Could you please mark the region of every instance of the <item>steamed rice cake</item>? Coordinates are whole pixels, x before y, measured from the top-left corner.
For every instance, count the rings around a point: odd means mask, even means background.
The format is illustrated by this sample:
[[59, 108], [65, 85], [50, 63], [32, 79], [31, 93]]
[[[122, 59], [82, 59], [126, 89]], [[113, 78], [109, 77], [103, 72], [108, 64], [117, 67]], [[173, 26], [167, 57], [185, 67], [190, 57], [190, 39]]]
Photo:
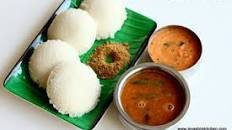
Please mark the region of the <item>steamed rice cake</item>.
[[55, 65], [62, 62], [79, 61], [79, 58], [77, 53], [73, 47], [62, 41], [58, 40], [51, 40], [39, 45], [34, 51], [31, 57], [30, 56], [29, 67], [29, 72], [32, 79], [35, 82], [41, 87], [45, 89], [46, 87], [47, 79], [51, 71]]
[[123, 24], [127, 17], [127, 16], [124, 3], [122, 0], [84, 0], [79, 7], [85, 10], [93, 17], [96, 22], [98, 26], [97, 31], [97, 39], [100, 40], [98, 39], [114, 38], [115, 33], [119, 30], [120, 30]]
[[88, 112], [92, 110], [96, 105], [98, 101], [98, 98], [100, 95], [101, 86], [99, 80], [93, 70], [88, 66], [84, 64], [75, 62], [69, 63], [62, 63], [58, 65], [52, 70], [50, 75], [49, 76], [47, 84], [47, 94], [49, 98], [49, 102], [54, 105], [52, 106], [56, 109], [62, 114], [69, 114], [70, 117], [74, 117], [78, 116], [79, 117]]
[[51, 24], [48, 30], [48, 38], [51, 39], [59, 39], [65, 41], [71, 45], [77, 50], [80, 55], [84, 53], [90, 49], [94, 42], [96, 37], [97, 26], [96, 23], [91, 16], [87, 12], [80, 9], [70, 9], [61, 13], [57, 16], [55, 18]]

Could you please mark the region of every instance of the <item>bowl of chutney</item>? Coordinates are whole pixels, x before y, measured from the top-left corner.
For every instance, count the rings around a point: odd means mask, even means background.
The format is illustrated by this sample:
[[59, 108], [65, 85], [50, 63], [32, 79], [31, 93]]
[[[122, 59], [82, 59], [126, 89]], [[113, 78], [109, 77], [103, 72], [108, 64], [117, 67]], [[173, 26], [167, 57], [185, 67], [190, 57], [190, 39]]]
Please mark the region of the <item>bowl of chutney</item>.
[[120, 116], [120, 120], [127, 126], [133, 129], [154, 130], [162, 130], [173, 126], [182, 119], [186, 112], [189, 106], [190, 100], [190, 92], [187, 84], [183, 77], [174, 69], [161, 64], [149, 63], [144, 63], [133, 67], [126, 71], [121, 78], [118, 83], [114, 92], [114, 102]]
[[150, 57], [153, 62], [166, 65], [175, 69], [179, 71], [183, 71], [188, 70], [194, 66], [199, 62], [202, 52], [202, 46], [201, 41], [197, 35], [197, 34], [193, 32], [193, 31], [186, 27], [178, 25], [170, 25], [163, 27], [153, 33], [149, 40], [148, 47], [148, 52]]

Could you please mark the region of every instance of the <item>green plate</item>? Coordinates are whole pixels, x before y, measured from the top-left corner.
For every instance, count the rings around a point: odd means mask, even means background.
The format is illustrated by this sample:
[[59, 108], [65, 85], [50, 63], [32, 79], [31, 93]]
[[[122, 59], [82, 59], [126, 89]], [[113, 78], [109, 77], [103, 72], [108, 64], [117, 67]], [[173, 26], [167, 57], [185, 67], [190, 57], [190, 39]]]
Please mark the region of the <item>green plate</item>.
[[66, 115], [63, 115], [57, 112], [48, 101], [48, 98], [45, 91], [37, 87], [37, 84], [32, 81], [29, 75], [28, 70], [28, 61], [34, 49], [39, 44], [47, 40], [47, 29], [52, 21], [56, 14], [69, 8], [78, 8], [82, 0], [65, 0], [56, 11], [48, 22], [43, 28], [30, 45], [9, 74], [6, 78], [4, 84], [6, 90], [32, 104], [54, 115], [59, 118], [64, 120], [80, 128], [85, 129], [92, 129], [96, 124], [102, 116], [105, 111], [111, 102], [114, 89], [118, 80], [124, 71], [134, 64], [137, 59], [143, 51], [147, 44], [148, 39], [157, 26], [154, 21], [131, 10], [127, 9], [128, 17], [123, 26], [121, 30], [117, 32], [114, 39], [108, 39], [104, 40], [96, 41], [91, 49], [85, 54], [80, 57], [82, 62], [86, 63], [89, 59], [89, 57], [93, 52], [97, 46], [109, 41], [128, 43], [129, 47], [130, 47], [129, 51], [131, 55], [131, 61], [118, 75], [111, 79], [105, 80], [100, 80], [102, 87], [100, 99], [95, 109], [79, 118], [72, 118]]

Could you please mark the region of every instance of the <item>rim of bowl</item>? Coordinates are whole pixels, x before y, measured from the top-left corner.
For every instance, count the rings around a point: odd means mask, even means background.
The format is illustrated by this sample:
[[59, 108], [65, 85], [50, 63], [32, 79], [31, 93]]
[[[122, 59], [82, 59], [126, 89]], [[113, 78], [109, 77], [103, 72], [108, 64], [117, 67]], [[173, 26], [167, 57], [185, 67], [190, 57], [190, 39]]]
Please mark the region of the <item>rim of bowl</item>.
[[153, 32], [148, 41], [148, 46], [147, 44], [148, 48], [147, 46], [148, 50], [148, 54], [152, 61], [152, 62], [156, 63], [155, 62], [152, 58], [150, 54], [150, 48], [149, 46], [151, 45], [152, 41], [153, 40], [155, 35], [157, 35], [155, 34], [161, 31], [161, 30], [173, 27], [180, 28], [190, 32], [191, 34], [192, 32], [192, 36], [199, 41], [198, 43], [200, 47], [200, 52], [199, 52], [200, 54], [198, 59], [190, 66], [189, 67], [182, 70], [178, 70], [176, 71], [183, 72], [187, 70], [190, 70], [192, 68], [197, 64], [198, 64], [202, 56], [203, 50], [202, 43], [199, 37], [194, 31], [189, 28], [185, 26], [179, 25], [167, 25], [165, 26], [164, 26], [160, 28], [156, 31]]
[[[182, 119], [186, 113], [189, 107], [190, 103], [190, 97], [191, 97], [189, 88], [187, 83], [181, 74], [172, 68], [166, 66], [161, 64], [149, 63], [142, 63], [144, 64], [140, 64], [129, 69], [122, 75], [117, 84], [114, 93], [114, 103], [118, 111], [124, 120], [134, 127], [137, 128], [148, 130], [159, 129], [165, 129], [170, 127], [174, 125]], [[130, 77], [137, 72], [141, 71], [142, 70], [148, 69], [151, 68], [159, 69], [169, 74], [179, 81], [178, 82], [182, 85], [185, 95], [185, 103], [183, 108], [180, 114], [173, 120], [165, 124], [159, 125], [153, 125], [155, 126], [141, 124], [134, 122], [124, 110], [123, 105], [122, 107], [120, 96], [121, 98], [121, 92], [123, 89], [125, 84], [129, 77]]]

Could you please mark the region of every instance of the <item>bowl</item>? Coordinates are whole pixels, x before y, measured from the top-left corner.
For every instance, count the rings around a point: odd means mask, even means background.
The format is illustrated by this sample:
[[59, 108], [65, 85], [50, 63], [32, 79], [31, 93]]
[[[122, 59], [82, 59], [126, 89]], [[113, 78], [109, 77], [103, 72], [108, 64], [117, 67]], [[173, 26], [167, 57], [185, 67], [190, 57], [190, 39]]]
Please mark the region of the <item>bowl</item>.
[[[176, 69], [177, 70], [183, 74], [186, 75], [192, 74], [195, 67], [196, 69], [199, 65], [202, 53], [202, 46], [201, 41], [197, 35], [193, 31], [186, 27], [178, 25], [169, 25], [159, 29], [152, 34], [149, 40], [147, 50], [149, 55], [151, 59], [154, 63], [161, 63], [169, 66]], [[156, 55], [152, 54], [152, 42], [156, 39], [156, 43], [161, 45], [169, 42], [172, 44], [168, 44], [171, 46], [167, 46], [166, 52], [167, 52], [169, 56], [173, 56], [169, 59], [168, 63], [163, 63], [167, 62], [167, 58], [163, 61], [162, 56], [161, 58], [157, 55], [161, 55], [158, 53], [164, 53], [163, 49], [163, 51], [158, 50]], [[176, 67], [179, 65], [173, 63], [173, 58], [175, 53], [172, 53], [171, 50], [175, 46], [177, 50], [178, 48], [178, 53], [175, 54], [179, 56], [175, 56], [177, 61], [175, 62], [181, 64], [185, 64], [185, 67], [180, 68]], [[191, 60], [191, 62], [187, 62], [188, 58], [190, 59], [189, 57], [185, 58], [184, 51], [189, 51], [191, 48], [192, 52], [188, 52], [189, 56], [194, 57]], [[182, 43], [186, 43], [184, 46], [176, 47], [178, 45], [177, 41], [181, 41]], [[159, 44], [158, 40], [159, 41], [161, 42]], [[187, 46], [189, 47], [187, 50]], [[167, 57], [167, 54], [165, 56]], [[165, 46], [162, 47], [164, 48]], [[158, 48], [161, 49], [162, 49], [162, 48]]]
[[[177, 124], [183, 117], [186, 113], [189, 107], [190, 101], [190, 92], [187, 84], [184, 78], [175, 70], [171, 68], [161, 64], [149, 63], [144, 63], [140, 64], [131, 68], [124, 73], [119, 80], [116, 86], [114, 93], [114, 103], [119, 114], [119, 118], [124, 125], [128, 128], [134, 129], [153, 130], [163, 130], [171, 127]], [[122, 91], [125, 86], [126, 81], [132, 76], [136, 73], [143, 70], [147, 70], [145, 69], [153, 69], [160, 70], [170, 75], [177, 80], [180, 85], [182, 88], [184, 93], [185, 101], [180, 113], [175, 119], [167, 123], [160, 125], [146, 125], [138, 123], [137, 123], [131, 119], [131, 118], [125, 111], [122, 105], [121, 101], [121, 97]]]

